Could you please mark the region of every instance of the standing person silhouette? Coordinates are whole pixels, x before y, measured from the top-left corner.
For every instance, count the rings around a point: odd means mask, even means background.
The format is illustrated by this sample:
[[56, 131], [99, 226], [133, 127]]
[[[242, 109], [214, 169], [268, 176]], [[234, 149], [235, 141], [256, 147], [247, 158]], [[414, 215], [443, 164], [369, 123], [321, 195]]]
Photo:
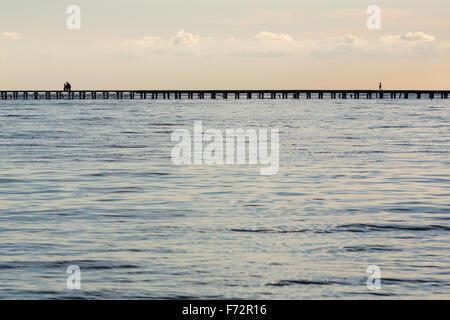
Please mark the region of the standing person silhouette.
[[379, 90], [382, 90], [382, 83], [380, 81], [379, 86]]

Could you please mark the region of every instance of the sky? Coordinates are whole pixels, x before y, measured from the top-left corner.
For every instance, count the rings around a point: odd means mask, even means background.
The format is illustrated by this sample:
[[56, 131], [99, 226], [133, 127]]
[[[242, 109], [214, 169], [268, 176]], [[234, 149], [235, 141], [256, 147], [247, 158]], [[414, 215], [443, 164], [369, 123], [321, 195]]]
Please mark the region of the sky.
[[[74, 89], [334, 89], [376, 89], [381, 81], [385, 89], [450, 89], [450, 0], [372, 0], [368, 1], [356, 0], [189, 0], [47, 0], [33, 1], [16, 0], [3, 3], [0, 12], [0, 90], [26, 89], [35, 90], [62, 89], [63, 83], [69, 81]], [[372, 5], [378, 6], [381, 10], [380, 29], [369, 29], [367, 8]], [[73, 17], [67, 10], [72, 4], [80, 7], [80, 29], [69, 29], [66, 22]]]

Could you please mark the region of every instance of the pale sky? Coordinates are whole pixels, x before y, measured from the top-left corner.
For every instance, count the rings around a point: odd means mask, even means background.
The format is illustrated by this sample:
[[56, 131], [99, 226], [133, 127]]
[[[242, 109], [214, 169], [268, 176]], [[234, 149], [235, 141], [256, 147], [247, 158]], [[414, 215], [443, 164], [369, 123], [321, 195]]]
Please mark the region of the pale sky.
[[[3, 1], [0, 14], [0, 89], [60, 89], [65, 81], [70, 81], [74, 89], [280, 89], [335, 88], [376, 89], [379, 82], [383, 82], [384, 88], [413, 89], [450, 89], [450, 0], [376, 0], [372, 1], [352, 0], [222, 0], [35, 0]], [[369, 16], [365, 11], [371, 4], [381, 7], [381, 30], [368, 30], [366, 23]], [[69, 16], [66, 12], [68, 5], [78, 5], [81, 10], [81, 30], [68, 30], [66, 23]]]

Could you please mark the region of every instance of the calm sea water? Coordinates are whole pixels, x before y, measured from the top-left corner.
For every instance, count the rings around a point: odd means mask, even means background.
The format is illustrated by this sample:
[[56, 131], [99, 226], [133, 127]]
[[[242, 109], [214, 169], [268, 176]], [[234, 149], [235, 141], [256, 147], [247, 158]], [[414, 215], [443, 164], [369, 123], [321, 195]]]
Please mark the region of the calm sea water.
[[[56, 298], [249, 298], [254, 299], [369, 298], [450, 298], [450, 102], [437, 100], [368, 101], [364, 100], [275, 100], [232, 100], [225, 101], [198, 100], [188, 101], [0, 101], [0, 298]], [[180, 128], [192, 129], [195, 120], [202, 120], [204, 128], [244, 128], [263, 127], [280, 129], [280, 170], [276, 176], [260, 176], [258, 166], [174, 166], [171, 161], [171, 131]], [[67, 268], [78, 264], [82, 273], [81, 291], [66, 289]], [[368, 291], [366, 269], [371, 264], [381, 268], [381, 290]]]

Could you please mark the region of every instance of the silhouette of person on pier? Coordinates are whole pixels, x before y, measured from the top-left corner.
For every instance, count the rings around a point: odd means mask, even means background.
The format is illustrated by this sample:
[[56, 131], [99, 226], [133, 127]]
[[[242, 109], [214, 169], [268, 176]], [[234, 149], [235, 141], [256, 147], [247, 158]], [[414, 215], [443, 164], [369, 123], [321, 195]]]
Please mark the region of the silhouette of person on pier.
[[382, 83], [380, 81], [379, 86], [379, 90], [382, 90]]
[[71, 89], [71, 84], [68, 82], [67, 81], [64, 85], [64, 91], [69, 91], [70, 93]]

